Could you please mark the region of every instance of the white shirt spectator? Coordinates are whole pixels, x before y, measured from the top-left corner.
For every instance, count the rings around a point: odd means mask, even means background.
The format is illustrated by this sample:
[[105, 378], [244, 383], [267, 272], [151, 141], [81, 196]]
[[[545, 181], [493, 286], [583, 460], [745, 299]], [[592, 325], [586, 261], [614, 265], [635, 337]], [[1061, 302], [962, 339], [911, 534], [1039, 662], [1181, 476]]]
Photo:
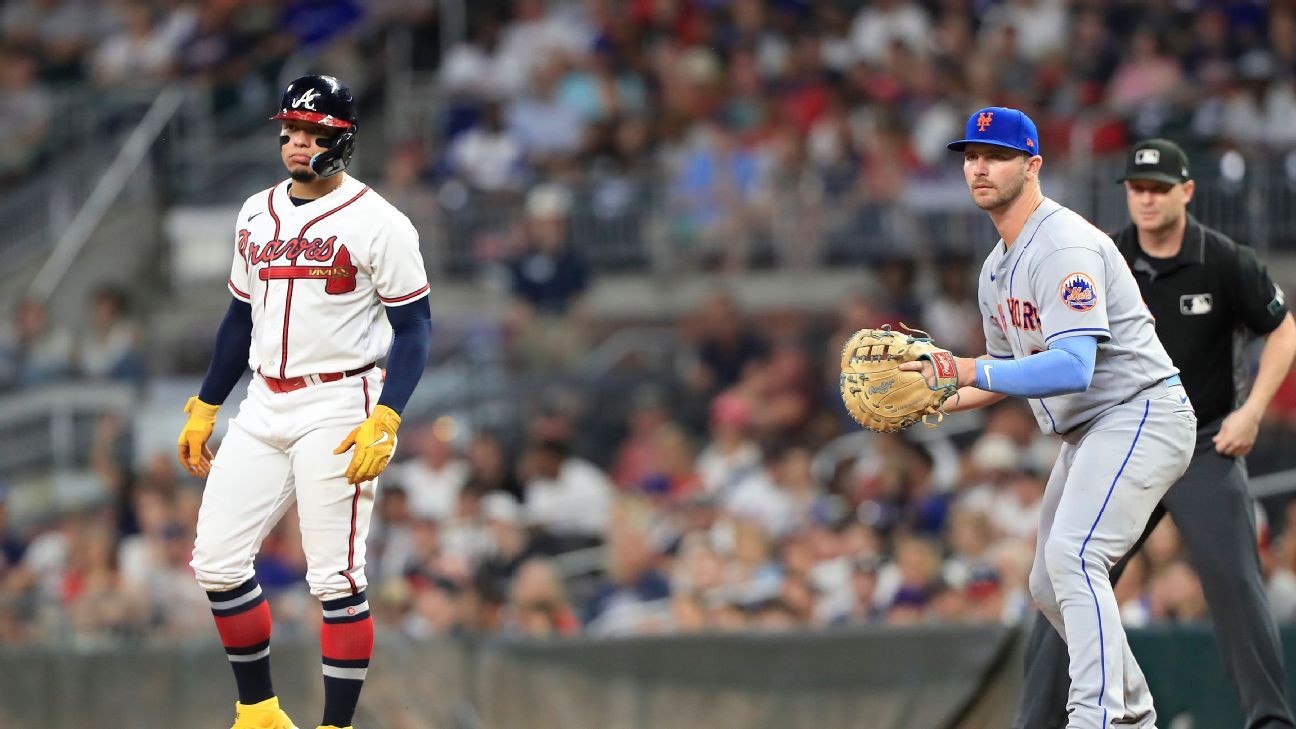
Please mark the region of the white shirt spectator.
[[499, 56], [491, 56], [480, 45], [472, 43], [460, 43], [453, 47], [443, 63], [440, 73], [440, 83], [443, 90], [451, 94], [477, 98], [500, 99], [521, 89], [526, 75], [526, 69]]
[[784, 534], [792, 525], [794, 520], [794, 504], [786, 492], [774, 482], [767, 472], [761, 470], [741, 480], [737, 484], [723, 499], [724, 509], [734, 516], [759, 523], [769, 533], [776, 536]]
[[523, 148], [516, 137], [507, 131], [495, 132], [479, 127], [460, 134], [451, 145], [449, 155], [452, 166], [463, 179], [477, 188], [488, 191], [516, 190], [522, 186], [523, 158]]
[[410, 513], [414, 516], [442, 521], [455, 516], [460, 492], [470, 476], [468, 463], [454, 458], [437, 469], [422, 459], [414, 459], [398, 466], [396, 479], [406, 490]]
[[526, 496], [525, 511], [528, 522], [558, 536], [603, 536], [607, 524], [614, 490], [612, 482], [597, 466], [583, 459], [572, 457], [564, 461], [556, 479], [536, 478], [526, 483]]
[[759, 470], [762, 456], [760, 450], [754, 443], [746, 442], [730, 453], [723, 453], [712, 444], [704, 449], [697, 460], [697, 471], [707, 493], [723, 497], [735, 488], [739, 482]]
[[913, 51], [923, 53], [927, 47], [930, 30], [930, 21], [926, 12], [917, 4], [900, 0], [880, 0], [863, 8], [852, 21], [851, 40], [858, 58], [870, 62], [879, 62], [886, 58], [893, 41], [901, 41]]
[[1038, 62], [1051, 53], [1061, 50], [1066, 42], [1067, 29], [1067, 9], [1060, 0], [1010, 0], [987, 10], [982, 26], [984, 38], [997, 38], [1001, 29], [1009, 25], [1015, 29], [1016, 43], [1022, 57], [1033, 62]]
[[90, 332], [83, 336], [78, 346], [78, 357], [81, 373], [90, 378], [106, 378], [113, 374], [114, 369], [131, 355], [137, 342], [138, 334], [134, 326], [128, 322], [120, 321], [109, 330]]

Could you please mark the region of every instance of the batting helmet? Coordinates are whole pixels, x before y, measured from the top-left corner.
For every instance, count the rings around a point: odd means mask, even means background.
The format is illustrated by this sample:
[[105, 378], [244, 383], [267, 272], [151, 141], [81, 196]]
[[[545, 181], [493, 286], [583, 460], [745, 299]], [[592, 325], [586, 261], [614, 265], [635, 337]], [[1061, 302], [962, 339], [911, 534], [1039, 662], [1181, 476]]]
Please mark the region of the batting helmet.
[[329, 177], [345, 169], [350, 162], [354, 147], [355, 134], [358, 129], [356, 107], [350, 90], [334, 77], [321, 75], [308, 75], [299, 78], [290, 83], [283, 94], [279, 111], [269, 119], [304, 121], [341, 130], [338, 135], [319, 142], [321, 146], [328, 147], [327, 151], [315, 155], [310, 162], [311, 169], [321, 177]]

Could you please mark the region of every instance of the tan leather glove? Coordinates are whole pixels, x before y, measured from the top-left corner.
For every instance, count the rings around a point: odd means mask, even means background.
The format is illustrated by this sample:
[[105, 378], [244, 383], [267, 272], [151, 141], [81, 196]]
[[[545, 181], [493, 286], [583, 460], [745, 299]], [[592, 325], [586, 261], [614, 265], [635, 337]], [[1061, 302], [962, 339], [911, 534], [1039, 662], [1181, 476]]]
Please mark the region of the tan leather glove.
[[334, 451], [334, 455], [341, 455], [354, 446], [354, 453], [346, 472], [348, 483], [357, 484], [374, 479], [384, 470], [392, 455], [396, 444], [396, 433], [401, 421], [401, 416], [387, 406], [377, 405], [367, 419], [347, 436]]
[[178, 443], [178, 457], [181, 464], [190, 475], [206, 477], [210, 472], [213, 455], [207, 444], [211, 436], [220, 406], [208, 404], [194, 396], [189, 399], [184, 408], [189, 417], [179, 436]]

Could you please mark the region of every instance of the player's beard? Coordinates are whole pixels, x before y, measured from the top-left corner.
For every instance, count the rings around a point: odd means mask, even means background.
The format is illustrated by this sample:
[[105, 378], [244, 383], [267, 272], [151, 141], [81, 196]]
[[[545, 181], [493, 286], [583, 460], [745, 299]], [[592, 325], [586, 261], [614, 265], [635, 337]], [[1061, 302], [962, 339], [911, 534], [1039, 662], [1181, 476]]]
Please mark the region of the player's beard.
[[319, 178], [314, 171], [309, 168], [297, 169], [290, 171], [290, 177], [293, 181], [305, 184], [315, 182]]
[[974, 203], [981, 209], [988, 212], [1007, 206], [1017, 199], [1023, 191], [1026, 180], [1026, 176], [1024, 171], [1016, 177], [1005, 186], [993, 188], [994, 195], [987, 199], [980, 199], [973, 197]]

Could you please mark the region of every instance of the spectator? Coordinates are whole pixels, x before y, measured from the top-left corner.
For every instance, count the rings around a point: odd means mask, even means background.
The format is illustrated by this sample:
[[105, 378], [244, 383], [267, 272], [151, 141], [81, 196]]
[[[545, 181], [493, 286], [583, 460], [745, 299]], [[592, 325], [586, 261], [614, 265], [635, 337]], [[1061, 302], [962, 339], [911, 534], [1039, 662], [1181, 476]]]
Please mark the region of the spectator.
[[525, 511], [527, 520], [549, 552], [555, 553], [594, 545], [601, 542], [606, 531], [614, 488], [607, 476], [592, 463], [571, 454], [568, 443], [560, 440], [540, 440], [531, 443], [523, 457], [522, 469], [525, 474]]
[[569, 241], [568, 224], [572, 204], [570, 192], [555, 183], [535, 187], [528, 195], [526, 208], [527, 220], [524, 251], [510, 264], [513, 295], [517, 301], [529, 309], [532, 316], [541, 315], [560, 317], [570, 314], [589, 285], [587, 266], [581, 254], [572, 248]]
[[509, 454], [499, 435], [489, 431], [479, 431], [472, 436], [467, 452], [467, 459], [469, 466], [468, 484], [476, 490], [484, 494], [501, 491], [511, 495], [515, 501], [523, 497], [523, 488], [518, 478]]
[[0, 112], [4, 117], [11, 136], [5, 145], [0, 148], [0, 180], [17, 177], [30, 171], [46, 152], [52, 112], [52, 100], [47, 90], [37, 83], [37, 64], [30, 56], [16, 51], [0, 52]]
[[414, 549], [412, 529], [413, 518], [406, 489], [397, 482], [387, 481], [379, 491], [378, 502], [372, 516], [367, 547], [367, 557], [366, 574], [378, 589], [384, 589], [394, 581], [403, 579], [406, 567], [411, 561], [411, 555]]
[[144, 630], [150, 616], [149, 605], [140, 587], [126, 580], [117, 569], [112, 535], [102, 527], [87, 531], [77, 540], [69, 554], [68, 569], [63, 585], [63, 598], [67, 606], [75, 637], [88, 642], [108, 636], [137, 636]]
[[579, 632], [580, 624], [563, 588], [561, 579], [551, 561], [541, 558], [532, 558], [521, 564], [511, 587], [505, 630], [529, 637], [573, 636]]
[[124, 25], [118, 32], [110, 36], [98, 48], [92, 60], [92, 74], [97, 84], [106, 85], [133, 84], [137, 85], [161, 83], [170, 76], [174, 62], [175, 50], [172, 40], [162, 34], [156, 24], [152, 9], [145, 5], [135, 4], [126, 6], [124, 13]]
[[583, 143], [585, 124], [579, 113], [563, 103], [557, 94], [557, 85], [563, 69], [559, 63], [551, 61], [538, 66], [535, 70], [526, 94], [510, 102], [504, 113], [508, 132], [518, 143], [529, 164], [537, 168], [546, 168], [564, 156], [575, 153]]
[[81, 374], [92, 379], [108, 379], [140, 382], [144, 373], [144, 365], [140, 350], [140, 334], [135, 323], [128, 318], [128, 303], [126, 295], [121, 289], [111, 286], [98, 288], [92, 297], [89, 317], [90, 329], [83, 333], [77, 347], [77, 357]]
[[745, 322], [736, 302], [727, 292], [717, 291], [708, 296], [695, 316], [692, 337], [697, 360], [686, 376], [690, 386], [697, 393], [708, 399], [738, 382], [747, 366], [768, 356], [770, 349], [768, 341]]
[[744, 400], [733, 394], [725, 394], [714, 399], [711, 405], [711, 440], [698, 457], [697, 468], [704, 489], [707, 493], [720, 499], [726, 499], [743, 480], [757, 473], [762, 459], [761, 449], [749, 438], [746, 430], [750, 415], [750, 407]]
[[935, 601], [947, 589], [940, 575], [940, 562], [938, 549], [930, 540], [902, 535], [897, 541], [895, 561], [890, 575], [879, 578], [889, 584], [879, 590], [885, 597], [887, 619], [889, 623], [911, 623], [925, 620]]
[[521, 565], [535, 554], [529, 541], [520, 505], [507, 492], [495, 491], [483, 497], [482, 510], [491, 535], [491, 551], [477, 568], [474, 580], [485, 596], [501, 600], [509, 594], [509, 586]]
[[551, 182], [537, 187], [528, 194], [526, 209], [527, 216], [524, 248], [509, 264], [513, 304], [510, 314], [510, 329], [518, 336], [514, 345], [523, 364], [531, 368], [572, 368], [588, 348], [583, 326], [585, 313], [582, 298], [589, 285], [589, 274], [585, 259], [570, 243], [568, 229], [571, 201], [570, 192]]
[[587, 607], [582, 621], [592, 635], [609, 636], [662, 631], [670, 624], [670, 583], [656, 568], [657, 556], [650, 542], [648, 521], [652, 513], [643, 503], [632, 500], [624, 500], [618, 504], [609, 532], [607, 580], [596, 591]]
[[493, 194], [519, 192], [524, 183], [527, 171], [523, 155], [524, 146], [516, 133], [504, 127], [498, 105], [492, 103], [487, 105], [478, 124], [455, 138], [447, 152], [448, 169], [474, 189]]
[[755, 218], [758, 195], [762, 187], [760, 159], [750, 150], [744, 147], [731, 129], [719, 123], [702, 122], [693, 132], [672, 182], [669, 195], [680, 240], [693, 247], [687, 254], [724, 270], [738, 270], [746, 267], [750, 255], [748, 238]]
[[11, 386], [29, 387], [65, 379], [72, 374], [73, 339], [64, 328], [50, 324], [46, 305], [30, 298], [20, 303], [15, 312], [11, 329], [0, 334], [0, 364], [0, 380]]
[[963, 356], [977, 356], [984, 354], [985, 344], [984, 331], [971, 285], [974, 281], [967, 258], [957, 255], [944, 255], [937, 264], [937, 293], [924, 301], [920, 320], [928, 332], [942, 346]]
[[470, 476], [470, 465], [459, 457], [451, 440], [456, 430], [447, 417], [417, 430], [408, 437], [414, 441], [415, 457], [401, 464], [395, 474], [407, 494], [410, 513], [416, 516], [441, 521], [452, 517], [457, 508], [460, 494]]
[[906, 0], [878, 0], [863, 7], [851, 23], [851, 41], [858, 58], [864, 61], [874, 63], [881, 61], [894, 43], [902, 43], [914, 52], [922, 52], [926, 50], [930, 35], [930, 19], [920, 4]]

